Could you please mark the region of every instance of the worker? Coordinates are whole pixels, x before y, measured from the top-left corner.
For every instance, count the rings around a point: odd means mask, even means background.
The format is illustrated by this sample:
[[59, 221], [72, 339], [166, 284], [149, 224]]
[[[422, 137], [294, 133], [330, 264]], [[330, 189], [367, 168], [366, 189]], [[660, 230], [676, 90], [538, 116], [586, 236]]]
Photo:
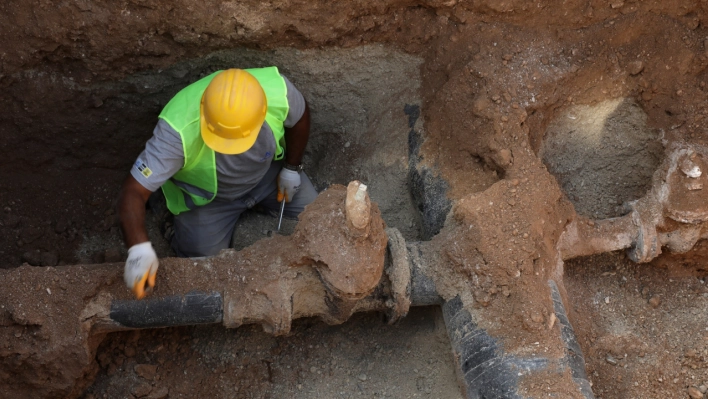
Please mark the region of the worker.
[[154, 286], [159, 262], [145, 229], [145, 204], [152, 193], [161, 187], [169, 210], [174, 216], [174, 234], [171, 240], [171, 248], [180, 257], [198, 257], [214, 255], [230, 246], [235, 224], [242, 212], [257, 205], [275, 214], [284, 200], [284, 216], [294, 218], [318, 195], [311, 182], [302, 170], [302, 158], [309, 137], [310, 123], [309, 108], [302, 94], [274, 67], [251, 69], [230, 69], [213, 73], [179, 91], [162, 110], [152, 136], [137, 159], [123, 185], [119, 196], [118, 209], [123, 236], [128, 252], [124, 273], [125, 283], [139, 300]]

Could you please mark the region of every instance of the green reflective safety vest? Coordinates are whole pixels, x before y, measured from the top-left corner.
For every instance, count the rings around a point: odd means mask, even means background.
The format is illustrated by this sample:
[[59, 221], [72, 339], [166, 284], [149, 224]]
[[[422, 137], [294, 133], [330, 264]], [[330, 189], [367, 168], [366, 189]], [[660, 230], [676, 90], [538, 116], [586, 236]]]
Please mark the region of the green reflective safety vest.
[[[176, 94], [164, 108], [159, 116], [181, 135], [184, 154], [184, 165], [176, 174], [161, 186], [166, 198], [168, 209], [175, 215], [209, 203], [215, 198], [217, 191], [217, 180], [215, 152], [205, 144], [201, 137], [200, 124], [200, 106], [202, 95], [213, 78], [222, 71], [218, 71], [186, 87]], [[245, 69], [258, 80], [266, 95], [267, 107], [265, 121], [273, 132], [276, 144], [275, 161], [283, 158], [285, 149], [284, 128], [283, 124], [288, 114], [287, 87], [276, 66], [267, 68]]]

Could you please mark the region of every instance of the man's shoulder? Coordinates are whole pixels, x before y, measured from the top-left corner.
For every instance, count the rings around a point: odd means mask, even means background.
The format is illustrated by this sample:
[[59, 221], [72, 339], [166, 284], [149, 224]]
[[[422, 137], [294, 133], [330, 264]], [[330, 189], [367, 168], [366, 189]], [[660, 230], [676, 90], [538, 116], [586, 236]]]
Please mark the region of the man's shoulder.
[[174, 128], [164, 119], [160, 117], [153, 132], [153, 136], [159, 140], [167, 143], [181, 145], [182, 143], [182, 139], [180, 133]]

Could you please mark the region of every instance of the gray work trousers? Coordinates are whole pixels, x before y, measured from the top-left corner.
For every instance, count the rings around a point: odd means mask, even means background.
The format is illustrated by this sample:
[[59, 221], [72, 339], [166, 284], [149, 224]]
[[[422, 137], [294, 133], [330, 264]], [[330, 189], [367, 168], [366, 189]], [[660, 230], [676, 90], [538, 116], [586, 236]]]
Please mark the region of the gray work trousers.
[[[208, 204], [180, 214], [174, 217], [174, 235], [171, 242], [172, 248], [179, 257], [198, 257], [216, 255], [223, 249], [229, 248], [237, 220], [243, 212], [259, 204], [272, 213], [279, 214], [280, 204], [277, 200], [277, 179], [282, 166], [282, 162], [273, 162], [264, 177], [255, 188], [237, 200], [231, 201], [221, 201], [217, 199]], [[318, 194], [311, 182], [304, 172], [300, 172], [301, 184], [298, 193], [294, 195], [292, 201], [285, 204], [284, 217], [295, 218], [303, 211], [305, 206], [312, 202]]]

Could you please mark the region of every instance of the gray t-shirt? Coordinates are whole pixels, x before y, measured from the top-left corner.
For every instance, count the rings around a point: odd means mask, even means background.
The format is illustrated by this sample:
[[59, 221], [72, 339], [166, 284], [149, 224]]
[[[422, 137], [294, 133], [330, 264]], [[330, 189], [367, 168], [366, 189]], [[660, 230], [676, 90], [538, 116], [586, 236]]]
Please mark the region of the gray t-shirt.
[[[232, 201], [241, 197], [255, 187], [263, 177], [269, 168], [276, 150], [276, 144], [272, 131], [265, 121], [254, 144], [249, 150], [241, 154], [229, 155], [216, 152], [217, 185], [218, 184], [216, 200]], [[148, 190], [155, 191], [184, 166], [184, 158], [181, 137], [168, 123], [160, 118], [153, 132], [153, 137], [147, 141], [145, 150], [139, 155], [131, 171], [132, 176]], [[288, 79], [283, 76], [286, 84], [289, 110], [284, 126], [288, 128], [293, 127], [301, 118], [305, 109], [305, 101], [303, 96]]]

